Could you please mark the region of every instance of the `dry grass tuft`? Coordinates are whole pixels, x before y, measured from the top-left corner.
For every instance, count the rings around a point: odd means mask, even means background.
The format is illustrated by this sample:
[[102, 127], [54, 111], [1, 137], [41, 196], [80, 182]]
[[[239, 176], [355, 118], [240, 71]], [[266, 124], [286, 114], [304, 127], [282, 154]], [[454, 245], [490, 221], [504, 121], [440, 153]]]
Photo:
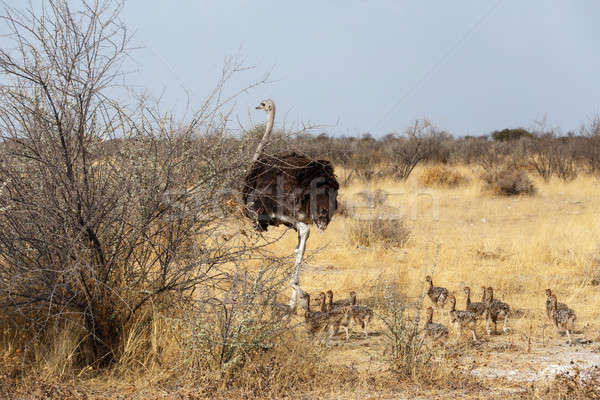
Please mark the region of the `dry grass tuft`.
[[366, 220], [355, 220], [348, 223], [349, 228], [348, 239], [353, 246], [367, 247], [371, 247], [378, 244], [389, 247], [398, 248], [404, 247], [410, 238], [410, 231], [406, 226], [403, 219], [391, 219], [375, 218]]
[[485, 185], [484, 190], [500, 196], [530, 195], [534, 195], [537, 189], [524, 171], [514, 170], [507, 168], [503, 168], [497, 170], [487, 171], [480, 176]]
[[425, 187], [433, 187], [435, 186], [440, 187], [453, 188], [468, 183], [469, 179], [456, 170], [442, 165], [438, 165], [425, 168], [418, 177], [418, 182]]

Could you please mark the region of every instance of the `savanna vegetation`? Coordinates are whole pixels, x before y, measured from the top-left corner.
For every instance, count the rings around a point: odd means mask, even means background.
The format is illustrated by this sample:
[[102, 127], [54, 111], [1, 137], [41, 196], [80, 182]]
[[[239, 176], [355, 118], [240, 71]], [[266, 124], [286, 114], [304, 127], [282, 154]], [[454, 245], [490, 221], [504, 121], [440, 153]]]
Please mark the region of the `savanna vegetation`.
[[[543, 289], [549, 287], [578, 312], [578, 347], [573, 352], [599, 347], [600, 323], [597, 318], [600, 277], [599, 239], [600, 118], [585, 122], [579, 131], [562, 134], [541, 124], [534, 129], [502, 129], [480, 137], [454, 136], [421, 119], [402, 131], [382, 137], [333, 137], [308, 131], [276, 133], [265, 151], [295, 151], [333, 161], [340, 184], [340, 210], [326, 232], [312, 232], [301, 287], [314, 294], [331, 288], [339, 299], [356, 290], [360, 304], [371, 306], [376, 316], [368, 339], [356, 330], [347, 343], [341, 335], [328, 342], [305, 335], [302, 315], [282, 319], [273, 303], [287, 301], [295, 233], [281, 227], [258, 235], [244, 217], [238, 193], [263, 128], [259, 125], [239, 136], [227, 125], [233, 96], [226, 85], [243, 66], [235, 60], [226, 61], [220, 81], [191, 119], [181, 122], [161, 108], [161, 103], [120, 86], [125, 58], [132, 54], [132, 38], [118, 17], [121, 5], [111, 1], [73, 2], [50, 0], [39, 10], [2, 9], [6, 45], [0, 49], [0, 392], [3, 398], [368, 398], [406, 396], [482, 398], [598, 398], [598, 377], [583, 368], [568, 372], [557, 370], [532, 380], [523, 370], [545, 363], [547, 353], [566, 352], [545, 314]], [[486, 336], [483, 326], [478, 326], [479, 345], [459, 337], [444, 346], [432, 346], [423, 336], [424, 276], [455, 292], [462, 309], [462, 287], [494, 286], [496, 295], [515, 309], [508, 334]], [[437, 310], [434, 319], [450, 326], [447, 316]], [[512, 381], [502, 370], [519, 371]], [[239, 92], [261, 85], [257, 81]]]

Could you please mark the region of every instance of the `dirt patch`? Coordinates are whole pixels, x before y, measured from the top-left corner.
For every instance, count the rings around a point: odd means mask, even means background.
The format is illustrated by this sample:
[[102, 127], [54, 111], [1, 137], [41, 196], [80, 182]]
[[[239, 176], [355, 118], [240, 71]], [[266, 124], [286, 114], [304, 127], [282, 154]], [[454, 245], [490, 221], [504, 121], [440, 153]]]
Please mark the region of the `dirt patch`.
[[597, 343], [590, 343], [569, 345], [564, 343], [564, 340], [556, 340], [544, 346], [537, 347], [529, 352], [525, 351], [520, 351], [516, 348], [504, 349], [499, 343], [486, 346], [489, 350], [481, 354], [482, 363], [473, 369], [471, 373], [478, 377], [495, 379], [500, 378], [511, 381], [530, 382], [550, 379], [559, 374], [568, 373], [577, 369], [581, 376], [592, 373], [600, 373], [600, 354]]

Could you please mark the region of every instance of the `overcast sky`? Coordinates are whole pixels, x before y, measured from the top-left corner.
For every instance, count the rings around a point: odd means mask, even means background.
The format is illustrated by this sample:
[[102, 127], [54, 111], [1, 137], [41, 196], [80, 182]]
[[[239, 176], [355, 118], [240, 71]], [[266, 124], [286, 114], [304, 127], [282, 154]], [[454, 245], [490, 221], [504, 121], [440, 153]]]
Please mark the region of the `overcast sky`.
[[308, 121], [325, 126], [320, 130], [339, 135], [359, 135], [369, 131], [376, 136], [402, 131], [416, 118], [427, 117], [440, 127], [456, 135], [481, 134], [507, 127], [529, 127], [546, 114], [550, 124], [561, 127], [564, 132], [578, 127], [600, 111], [600, 3], [596, 0], [543, 0], [365, 1], [339, 0], [335, 1], [193, 0], [128, 0], [122, 17], [135, 33], [135, 42], [146, 47], [133, 53], [138, 71], [129, 76], [130, 81], [162, 96], [170, 108], [181, 115], [187, 102], [182, 86], [191, 93], [191, 104], [196, 107], [214, 86], [225, 57], [241, 52], [253, 70], [243, 73], [231, 82], [230, 91], [242, 88], [269, 71], [274, 82], [243, 95], [238, 100], [235, 112], [246, 125], [249, 108], [257, 124], [265, 118], [253, 108], [263, 98], [274, 98], [278, 109], [276, 126], [290, 126]]

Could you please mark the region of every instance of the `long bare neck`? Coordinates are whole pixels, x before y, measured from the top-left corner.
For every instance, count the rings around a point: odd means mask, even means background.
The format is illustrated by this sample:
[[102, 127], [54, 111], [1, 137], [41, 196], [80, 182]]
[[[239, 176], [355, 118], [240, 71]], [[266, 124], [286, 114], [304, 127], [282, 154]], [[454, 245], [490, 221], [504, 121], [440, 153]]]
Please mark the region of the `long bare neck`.
[[252, 165], [256, 162], [261, 155], [264, 147], [267, 142], [273, 128], [275, 115], [275, 110], [274, 106], [267, 114], [267, 120], [266, 125], [265, 132], [260, 142], [252, 159]]
[[470, 293], [470, 291], [466, 291], [466, 301], [467, 307], [471, 304]]
[[326, 312], [327, 310], [327, 303], [325, 297], [321, 297], [321, 310], [322, 312]]

